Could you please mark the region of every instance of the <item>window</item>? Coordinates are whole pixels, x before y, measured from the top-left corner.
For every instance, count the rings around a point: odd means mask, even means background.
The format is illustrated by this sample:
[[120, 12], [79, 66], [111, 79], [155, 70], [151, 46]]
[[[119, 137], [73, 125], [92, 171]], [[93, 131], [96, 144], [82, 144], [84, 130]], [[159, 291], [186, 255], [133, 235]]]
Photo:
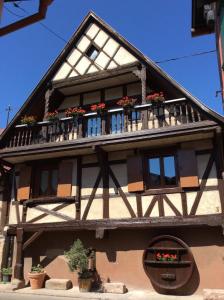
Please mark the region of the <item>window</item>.
[[147, 184], [148, 188], [170, 187], [175, 186], [177, 185], [177, 181], [176, 166], [175, 159], [174, 155], [166, 155], [168, 156], [147, 157]]
[[47, 196], [54, 196], [57, 194], [58, 178], [58, 170], [57, 166], [51, 165], [52, 166], [47, 165], [49, 166], [44, 166], [38, 167], [35, 173], [34, 188], [34, 197]]
[[86, 54], [91, 60], [95, 60], [99, 52], [99, 51], [95, 46], [91, 45], [86, 52]]

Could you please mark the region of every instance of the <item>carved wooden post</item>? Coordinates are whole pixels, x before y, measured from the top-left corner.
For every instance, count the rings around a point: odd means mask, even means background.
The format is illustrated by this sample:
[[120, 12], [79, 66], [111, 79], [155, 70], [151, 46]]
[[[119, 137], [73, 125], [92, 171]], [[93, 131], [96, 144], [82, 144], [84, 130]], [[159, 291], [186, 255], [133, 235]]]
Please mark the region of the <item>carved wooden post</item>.
[[[143, 64], [141, 67], [141, 70], [133, 71], [133, 72], [141, 81], [142, 102], [142, 104], [146, 104], [146, 68]], [[141, 110], [142, 128], [143, 129], [148, 129], [148, 112], [147, 108], [143, 110]]]
[[46, 115], [49, 111], [50, 101], [50, 99], [52, 95], [54, 90], [51, 88], [50, 88], [46, 91], [45, 96], [45, 108], [44, 115], [44, 119], [46, 119]]
[[15, 278], [20, 280], [24, 280], [23, 271], [24, 264], [23, 249], [23, 228], [17, 228], [17, 232], [16, 237], [17, 245], [16, 262], [14, 270], [14, 276]]
[[145, 104], [146, 102], [146, 68], [143, 64], [142, 67], [140, 74], [141, 83], [142, 95], [142, 104]]

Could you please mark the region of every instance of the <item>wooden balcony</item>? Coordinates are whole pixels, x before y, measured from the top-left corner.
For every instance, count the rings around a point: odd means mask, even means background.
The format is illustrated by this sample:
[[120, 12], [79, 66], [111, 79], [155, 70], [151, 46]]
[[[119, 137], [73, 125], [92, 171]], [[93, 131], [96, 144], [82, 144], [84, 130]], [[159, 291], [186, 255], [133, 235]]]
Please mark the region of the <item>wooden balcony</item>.
[[43, 121], [31, 126], [23, 125], [17, 125], [14, 129], [13, 133], [5, 146], [7, 148], [14, 148], [49, 143], [62, 142], [91, 137], [98, 137], [104, 135], [115, 135], [143, 130], [152, 130], [164, 127], [178, 126], [179, 125], [192, 123], [206, 120], [206, 116], [195, 106], [189, 103], [184, 97], [180, 99], [169, 100], [159, 105], [150, 105], [152, 104], [136, 105], [132, 110], [127, 111], [122, 108], [111, 109], [101, 115], [95, 113], [87, 113], [81, 117], [77, 118], [63, 118], [55, 122]]

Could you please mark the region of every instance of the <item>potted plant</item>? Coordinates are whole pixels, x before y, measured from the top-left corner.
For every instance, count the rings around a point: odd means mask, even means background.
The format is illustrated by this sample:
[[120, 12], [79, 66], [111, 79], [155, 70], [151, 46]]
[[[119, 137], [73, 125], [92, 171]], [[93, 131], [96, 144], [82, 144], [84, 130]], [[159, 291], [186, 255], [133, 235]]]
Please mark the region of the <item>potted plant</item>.
[[48, 112], [45, 116], [45, 118], [49, 121], [54, 122], [58, 121], [58, 111], [56, 110], [52, 112]]
[[38, 289], [42, 288], [46, 273], [42, 266], [39, 264], [36, 266], [32, 266], [31, 270], [28, 274], [28, 277], [30, 281], [31, 289]]
[[31, 115], [29, 116], [25, 115], [25, 116], [21, 118], [21, 124], [24, 125], [34, 125], [36, 122], [36, 117]]
[[151, 103], [149, 104], [155, 105], [162, 104], [165, 100], [164, 93], [162, 92], [154, 92], [156, 93], [152, 93], [146, 96], [146, 102]]
[[87, 112], [84, 109], [76, 107], [72, 108], [68, 108], [65, 112], [65, 113], [67, 117], [72, 117], [74, 118], [82, 116]]
[[136, 99], [126, 96], [124, 97], [117, 102], [117, 105], [122, 106], [125, 111], [125, 112], [129, 113], [132, 112], [134, 105], [136, 101]]
[[12, 268], [10, 267], [6, 268], [3, 268], [1, 269], [2, 279], [4, 283], [9, 282], [11, 281], [12, 273]]
[[100, 104], [95, 104], [91, 105], [91, 111], [96, 112], [100, 115], [103, 115], [105, 112], [106, 111], [105, 106], [106, 106], [105, 103], [98, 103]]
[[79, 287], [80, 292], [89, 292], [91, 288], [92, 282], [92, 273], [88, 268], [88, 260], [89, 262], [88, 255], [88, 249], [85, 249], [82, 243], [78, 238], [73, 244], [70, 249], [70, 250], [64, 253], [65, 257], [67, 258], [68, 262], [67, 262], [69, 267], [72, 272], [77, 271], [78, 275], [78, 279]]

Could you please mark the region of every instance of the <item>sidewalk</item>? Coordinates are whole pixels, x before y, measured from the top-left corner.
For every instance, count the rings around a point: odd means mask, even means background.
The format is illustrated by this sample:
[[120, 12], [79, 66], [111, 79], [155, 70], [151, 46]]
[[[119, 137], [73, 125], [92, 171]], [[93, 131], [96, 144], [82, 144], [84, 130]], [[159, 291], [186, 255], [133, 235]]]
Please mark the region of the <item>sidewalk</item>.
[[79, 293], [78, 287], [74, 287], [68, 290], [53, 290], [42, 288], [44, 289], [33, 290], [29, 287], [14, 291], [10, 290], [10, 285], [0, 285], [0, 295], [4, 293], [12, 293], [22, 295], [35, 295], [59, 297], [66, 297], [76, 299], [84, 300], [88, 299], [99, 300], [165, 300], [163, 299], [170, 300], [203, 300], [203, 297], [199, 295], [185, 296], [171, 296], [161, 295], [154, 292], [138, 290], [129, 291], [128, 293], [124, 294], [95, 293], [94, 292], [88, 293]]

